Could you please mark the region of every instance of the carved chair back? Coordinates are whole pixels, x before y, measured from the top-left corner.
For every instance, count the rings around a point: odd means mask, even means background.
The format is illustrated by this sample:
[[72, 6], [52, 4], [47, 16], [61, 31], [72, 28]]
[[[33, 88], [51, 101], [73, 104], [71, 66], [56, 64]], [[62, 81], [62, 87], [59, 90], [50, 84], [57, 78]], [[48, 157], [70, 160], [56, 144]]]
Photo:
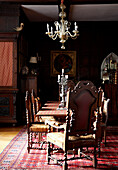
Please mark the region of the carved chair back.
[[33, 115], [33, 120], [35, 121], [39, 121], [37, 120], [38, 118], [36, 116], [37, 112], [41, 109], [41, 102], [39, 97], [35, 97], [34, 94], [34, 90], [32, 89], [31, 95], [31, 99], [32, 107], [31, 107]]
[[36, 105], [36, 112], [38, 112], [41, 108], [41, 101], [39, 97], [37, 97], [36, 99], [35, 97]]
[[72, 111], [72, 113], [70, 119], [68, 123], [69, 123], [69, 127], [68, 132], [69, 130], [69, 135], [73, 135], [77, 136], [82, 135], [93, 134], [95, 133], [95, 129], [94, 125], [95, 121], [97, 121], [95, 114], [95, 110], [97, 109], [98, 93], [97, 89], [96, 88], [92, 82], [88, 81], [80, 81], [75, 87], [73, 91], [71, 91], [70, 96], [70, 101], [69, 106]]
[[26, 93], [25, 101], [26, 107], [26, 117], [28, 128], [33, 121], [33, 118], [31, 108], [31, 100], [29, 94], [29, 93], [27, 90]]
[[36, 111], [36, 106], [34, 94], [34, 90], [32, 88], [31, 97], [32, 107], [33, 117], [35, 117]]

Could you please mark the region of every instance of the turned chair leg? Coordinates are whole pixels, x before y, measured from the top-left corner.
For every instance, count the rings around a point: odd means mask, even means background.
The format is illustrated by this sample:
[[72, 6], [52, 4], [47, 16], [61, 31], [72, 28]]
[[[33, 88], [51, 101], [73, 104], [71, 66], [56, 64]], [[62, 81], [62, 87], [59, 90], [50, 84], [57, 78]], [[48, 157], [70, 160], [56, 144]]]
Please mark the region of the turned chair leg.
[[81, 159], [82, 154], [81, 151], [82, 153], [82, 148], [79, 148], [78, 151], [78, 155]]
[[106, 127], [104, 130], [104, 143], [106, 147]]
[[50, 155], [51, 157], [50, 151], [51, 147], [50, 149], [50, 142], [48, 142], [47, 153], [47, 161], [49, 165], [50, 159]]
[[93, 167], [96, 168], [97, 167], [97, 163], [96, 152], [96, 145], [94, 148], [94, 154], [93, 163]]
[[63, 166], [63, 170], [67, 170], [68, 169], [67, 158], [67, 151], [65, 151], [64, 154], [64, 161]]
[[100, 159], [100, 151], [101, 147], [100, 149], [101, 142], [101, 138], [99, 138], [98, 143], [98, 156]]
[[40, 132], [38, 135], [38, 141], [40, 142], [42, 138], [42, 134]]
[[28, 147], [27, 148], [29, 154], [30, 151], [30, 133], [28, 133]]

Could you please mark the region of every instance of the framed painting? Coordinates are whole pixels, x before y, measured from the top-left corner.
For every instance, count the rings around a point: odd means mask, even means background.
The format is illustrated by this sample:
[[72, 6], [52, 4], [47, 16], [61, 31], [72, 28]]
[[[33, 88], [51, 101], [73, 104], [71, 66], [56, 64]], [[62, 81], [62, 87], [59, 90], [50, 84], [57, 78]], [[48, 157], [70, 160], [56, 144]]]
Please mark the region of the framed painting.
[[66, 74], [72, 77], [75, 77], [76, 75], [76, 51], [51, 51], [51, 76], [55, 76], [59, 74], [62, 74], [62, 69], [64, 69], [64, 74]]

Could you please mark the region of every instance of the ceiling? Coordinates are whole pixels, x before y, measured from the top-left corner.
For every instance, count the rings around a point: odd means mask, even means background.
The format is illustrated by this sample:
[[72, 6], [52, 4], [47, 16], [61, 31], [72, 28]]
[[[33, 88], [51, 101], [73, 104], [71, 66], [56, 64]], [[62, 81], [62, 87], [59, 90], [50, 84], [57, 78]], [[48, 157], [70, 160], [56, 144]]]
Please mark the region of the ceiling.
[[[98, 3], [100, 4], [71, 4], [69, 5], [69, 9], [68, 20], [71, 21], [118, 21], [118, 5], [117, 3], [113, 4], [102, 4]], [[25, 4], [27, 5], [22, 5], [22, 8], [23, 10], [30, 22], [45, 22], [59, 20], [59, 11], [58, 4], [50, 4], [46, 5], [46, 4], [41, 5], [35, 4], [33, 5], [29, 4], [31, 5]]]

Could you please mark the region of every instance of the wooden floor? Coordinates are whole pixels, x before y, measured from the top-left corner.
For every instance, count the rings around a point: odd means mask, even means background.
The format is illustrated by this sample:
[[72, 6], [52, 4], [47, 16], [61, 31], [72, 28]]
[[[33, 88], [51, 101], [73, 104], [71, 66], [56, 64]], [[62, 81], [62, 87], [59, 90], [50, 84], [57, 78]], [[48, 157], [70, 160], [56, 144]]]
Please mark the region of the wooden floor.
[[12, 126], [8, 126], [4, 127], [0, 127], [0, 154], [3, 150], [9, 143], [18, 133], [23, 127], [23, 126], [14, 127]]

